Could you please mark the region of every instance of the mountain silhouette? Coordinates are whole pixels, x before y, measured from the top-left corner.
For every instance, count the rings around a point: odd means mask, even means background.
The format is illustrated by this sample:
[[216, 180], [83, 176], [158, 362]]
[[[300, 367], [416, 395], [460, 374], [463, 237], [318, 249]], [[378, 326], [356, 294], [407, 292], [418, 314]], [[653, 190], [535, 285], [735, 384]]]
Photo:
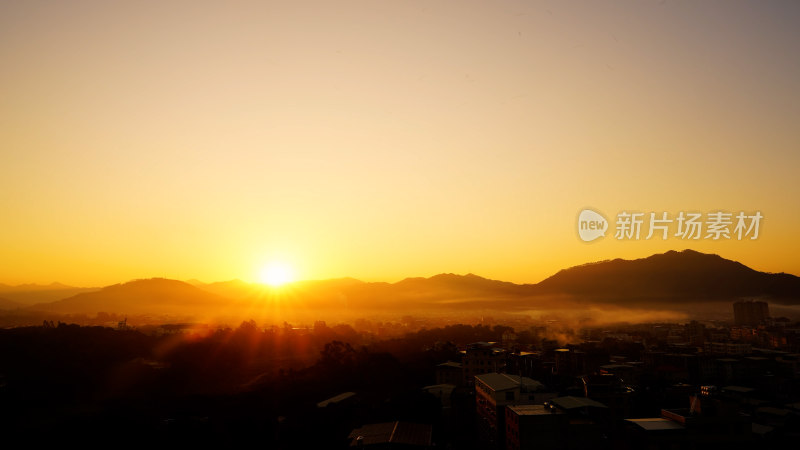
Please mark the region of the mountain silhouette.
[[42, 285], [33, 283], [16, 285], [16, 286], [4, 284], [0, 283], [0, 292], [8, 292], [31, 291], [54, 290], [60, 290], [73, 288], [73, 286], [69, 286], [58, 282], [54, 282], [47, 285]]
[[30, 307], [31, 310], [65, 313], [75, 313], [92, 314], [100, 311], [131, 314], [160, 314], [187, 313], [202, 308], [227, 306], [230, 302], [224, 298], [181, 281], [159, 278], [136, 280], [103, 288], [97, 291], [79, 294], [54, 302], [37, 304]]
[[563, 270], [535, 285], [540, 294], [561, 294], [598, 299], [627, 299], [631, 301], [643, 301], [647, 299], [669, 299], [677, 301], [728, 300], [744, 297], [762, 297], [769, 298], [779, 303], [792, 304], [800, 303], [800, 277], [783, 273], [778, 274], [759, 272], [737, 262], [725, 259], [715, 254], [706, 254], [690, 250], [670, 251], [641, 259], [631, 260], [618, 259], [582, 265]]
[[85, 288], [70, 286], [59, 283], [52, 283], [48, 285], [30, 284], [25, 284], [14, 286], [0, 284], [0, 297], [14, 302], [22, 306], [29, 306], [34, 304], [51, 302], [59, 300], [81, 293], [99, 290], [99, 288]]
[[0, 298], [0, 310], [13, 310], [21, 307], [22, 305], [20, 303], [4, 298]]
[[435, 291], [440, 292], [445, 291], [449, 291], [453, 293], [467, 292], [471, 295], [483, 293], [500, 294], [520, 294], [524, 293], [524, 285], [520, 285], [512, 283], [484, 278], [470, 273], [465, 275], [460, 275], [449, 273], [445, 273], [426, 278], [407, 278], [398, 282], [393, 284], [393, 288], [409, 291], [426, 292]]
[[565, 307], [564, 299], [634, 308], [664, 307], [678, 309], [697, 303], [731, 302], [743, 298], [759, 297], [776, 304], [800, 305], [800, 278], [794, 275], [758, 272], [742, 264], [716, 255], [686, 250], [681, 252], [671, 251], [636, 260], [618, 259], [586, 264], [562, 270], [537, 284], [517, 284], [484, 278], [476, 275], [439, 274], [428, 278], [407, 278], [396, 283], [364, 282], [351, 278], [293, 282], [279, 289], [239, 280], [193, 285], [185, 282], [160, 278], [137, 280], [71, 296], [58, 301], [33, 305], [30, 310], [54, 312], [93, 314], [100, 311], [128, 314], [191, 314], [208, 316], [222, 312], [275, 311], [301, 310], [310, 315], [349, 312], [358, 314], [376, 311], [399, 313], [434, 311], [451, 312], [473, 309], [511, 311]]

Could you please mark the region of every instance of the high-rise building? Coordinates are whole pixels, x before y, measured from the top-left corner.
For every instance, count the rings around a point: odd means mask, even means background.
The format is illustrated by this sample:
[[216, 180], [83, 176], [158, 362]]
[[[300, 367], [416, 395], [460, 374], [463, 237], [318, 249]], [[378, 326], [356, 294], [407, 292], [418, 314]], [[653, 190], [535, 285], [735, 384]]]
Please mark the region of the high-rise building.
[[505, 419], [506, 415], [505, 407], [510, 405], [541, 404], [546, 400], [552, 398], [556, 394], [544, 392], [544, 387], [540, 382], [526, 377], [501, 373], [487, 373], [475, 375], [474, 380], [476, 396], [476, 405], [478, 425], [478, 435], [481, 442], [481, 447], [492, 450], [500, 450], [505, 449], [505, 438], [506, 434]]
[[758, 301], [741, 301], [733, 304], [734, 310], [735, 325], [744, 325], [757, 326], [767, 319], [769, 316], [768, 304], [766, 302]]
[[694, 320], [684, 326], [686, 338], [689, 343], [693, 346], [702, 347], [705, 342], [705, 325]]
[[474, 384], [474, 375], [501, 372], [505, 371], [506, 351], [496, 346], [497, 342], [477, 342], [468, 345], [463, 353], [462, 363], [464, 379], [464, 383], [470, 385]]
[[565, 437], [568, 432], [569, 416], [563, 411], [556, 408], [540, 404], [536, 405], [511, 405], [506, 408], [506, 450], [553, 449], [561, 449], [566, 448]]

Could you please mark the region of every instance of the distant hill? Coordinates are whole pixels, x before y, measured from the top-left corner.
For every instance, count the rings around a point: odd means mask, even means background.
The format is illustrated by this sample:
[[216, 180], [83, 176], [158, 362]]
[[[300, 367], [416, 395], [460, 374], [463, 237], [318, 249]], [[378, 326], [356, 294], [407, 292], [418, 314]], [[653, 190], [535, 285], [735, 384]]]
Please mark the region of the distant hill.
[[22, 306], [21, 304], [5, 298], [0, 298], [0, 310], [12, 310], [20, 308]]
[[158, 278], [131, 281], [127, 283], [112, 285], [93, 292], [81, 293], [58, 301], [33, 305], [29, 310], [76, 314], [74, 313], [91, 314], [102, 312], [129, 314], [168, 314], [198, 312], [211, 308], [227, 307], [231, 301], [181, 281]]
[[52, 283], [47, 285], [33, 284], [9, 285], [4, 284], [0, 282], [0, 292], [7, 292], [30, 291], [56, 290], [69, 289], [74, 287], [55, 282]]
[[59, 283], [52, 283], [48, 285], [28, 284], [13, 286], [0, 284], [0, 297], [10, 300], [22, 306], [27, 306], [39, 303], [51, 302], [69, 297], [80, 293], [97, 291], [100, 288], [85, 288], [69, 286]]
[[774, 274], [756, 271], [738, 262], [728, 260], [714, 254], [705, 254], [690, 250], [680, 252], [670, 251], [641, 259], [631, 260], [618, 259], [582, 265], [563, 270], [535, 285], [539, 294], [563, 294], [594, 299], [616, 299], [631, 302], [643, 302], [649, 299], [666, 299], [689, 302], [701, 300], [729, 300], [744, 297], [765, 297], [779, 303], [790, 304], [800, 304], [800, 277], [783, 273]]
[[211, 283], [194, 283], [190, 282], [192, 285], [204, 291], [225, 297], [234, 299], [239, 298], [247, 298], [256, 287], [257, 286], [238, 279], [228, 281]]
[[433, 276], [429, 278], [407, 278], [394, 284], [394, 288], [409, 292], [446, 292], [460, 296], [465, 294], [471, 296], [486, 293], [496, 295], [517, 295], [525, 293], [525, 286], [512, 283], [484, 278], [473, 274], [461, 275], [447, 273]]

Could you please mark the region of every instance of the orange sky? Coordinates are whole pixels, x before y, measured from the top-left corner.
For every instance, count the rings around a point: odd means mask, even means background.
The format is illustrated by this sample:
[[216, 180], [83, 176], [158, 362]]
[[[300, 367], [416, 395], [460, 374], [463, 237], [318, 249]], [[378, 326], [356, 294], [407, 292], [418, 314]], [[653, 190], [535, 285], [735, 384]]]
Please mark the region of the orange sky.
[[[351, 277], [390, 281], [445, 272], [468, 273], [517, 282], [536, 282], [567, 266], [600, 259], [641, 257], [671, 249], [691, 248], [735, 259], [759, 270], [800, 273], [800, 213], [798, 209], [800, 154], [800, 5], [795, 2], [666, 2], [423, 1], [264, 2], [144, 1], [1, 2], [0, 12], [0, 283], [58, 282], [95, 286], [151, 276], [211, 281], [240, 278], [252, 281], [270, 260], [288, 261], [300, 278]], [[588, 244], [577, 239], [576, 216], [583, 207], [594, 207], [611, 219], [620, 211], [760, 211], [764, 215], [759, 240], [618, 241], [612, 235]]]

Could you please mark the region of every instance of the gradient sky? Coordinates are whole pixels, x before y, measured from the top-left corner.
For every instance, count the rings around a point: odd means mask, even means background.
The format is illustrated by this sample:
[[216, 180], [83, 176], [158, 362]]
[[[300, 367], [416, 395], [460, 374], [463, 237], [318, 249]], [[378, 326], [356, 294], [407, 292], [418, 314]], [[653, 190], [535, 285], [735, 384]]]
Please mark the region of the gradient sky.
[[[609, 2], [521, 1], [136, 1], [25, 1], [0, 2], [0, 283], [61, 282], [78, 285], [102, 285], [144, 277], [254, 280], [263, 264], [280, 259], [293, 264], [300, 278], [350, 277], [388, 281], [443, 272], [467, 273], [516, 282], [537, 282], [564, 267], [601, 259], [642, 257], [672, 249], [691, 248], [738, 260], [759, 270], [800, 274], [800, 26], [800, 1]], [[576, 217], [583, 207], [593, 207], [613, 219], [618, 211], [762, 211], [761, 237], [754, 241], [619, 241], [610, 236], [588, 244], [577, 239]]]

